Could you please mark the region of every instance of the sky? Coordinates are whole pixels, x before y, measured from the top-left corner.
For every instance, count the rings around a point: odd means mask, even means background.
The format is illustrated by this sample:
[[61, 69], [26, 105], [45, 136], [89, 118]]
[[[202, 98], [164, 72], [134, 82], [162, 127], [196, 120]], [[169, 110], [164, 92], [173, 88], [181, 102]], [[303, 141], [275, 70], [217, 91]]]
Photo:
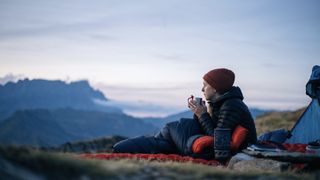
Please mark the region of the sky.
[[320, 1], [314, 0], [258, 0], [239, 1], [233, 0], [220, 1], [214, 0], [185, 1], [171, 0], [90, 0], [47, 1], [39, 0], [0, 0], [0, 84], [26, 77], [30, 79], [39, 78], [53, 80], [60, 79], [68, 82], [87, 79], [94, 88], [100, 90], [115, 104], [126, 105], [126, 112], [136, 116], [163, 116], [187, 109], [186, 100], [190, 95], [201, 96], [202, 76], [211, 69], [224, 67], [233, 70], [236, 75], [235, 85], [241, 87], [247, 106], [265, 109], [292, 110], [308, 105], [310, 98], [305, 95], [305, 85], [311, 73], [312, 66], [320, 63]]

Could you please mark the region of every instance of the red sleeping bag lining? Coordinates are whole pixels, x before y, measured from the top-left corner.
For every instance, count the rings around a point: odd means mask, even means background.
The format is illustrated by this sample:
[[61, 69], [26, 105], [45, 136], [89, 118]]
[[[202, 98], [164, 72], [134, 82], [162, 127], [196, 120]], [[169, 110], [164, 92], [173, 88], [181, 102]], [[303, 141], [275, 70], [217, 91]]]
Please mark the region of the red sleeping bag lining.
[[100, 153], [98, 154], [80, 154], [80, 158], [97, 159], [113, 160], [116, 159], [133, 159], [144, 160], [161, 161], [159, 162], [165, 161], [182, 162], [182, 163], [186, 162], [190, 162], [192, 163], [208, 165], [212, 166], [216, 166], [221, 165], [218, 161], [214, 160], [211, 160], [197, 159], [187, 156], [182, 156], [174, 154], [140, 154], [120, 153]]
[[[189, 162], [197, 164], [201, 164], [213, 166], [223, 165], [216, 160], [211, 160], [197, 159], [187, 156], [182, 156], [175, 154], [141, 154], [119, 153], [97, 153], [95, 154], [82, 154], [78, 155], [82, 158], [91, 159], [118, 160], [116, 159], [131, 159], [146, 160], [163, 162], [166, 161], [178, 162], [182, 163]], [[282, 144], [284, 148], [290, 152], [299, 152], [303, 153], [306, 152], [306, 148], [307, 144], [291, 144], [286, 143]]]

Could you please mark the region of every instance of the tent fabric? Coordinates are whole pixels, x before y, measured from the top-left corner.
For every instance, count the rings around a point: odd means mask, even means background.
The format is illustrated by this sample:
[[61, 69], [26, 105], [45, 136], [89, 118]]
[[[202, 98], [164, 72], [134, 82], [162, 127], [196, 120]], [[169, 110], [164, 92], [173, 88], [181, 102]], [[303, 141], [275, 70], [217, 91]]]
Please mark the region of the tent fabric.
[[121, 153], [99, 153], [97, 154], [82, 154], [78, 155], [82, 158], [93, 159], [100, 159], [109, 160], [116, 159], [114, 160], [121, 159], [130, 159], [147, 160], [158, 161], [162, 162], [166, 161], [179, 162], [183, 163], [188, 162], [213, 166], [217, 166], [222, 165], [216, 160], [210, 160], [198, 159], [187, 156], [182, 156], [175, 154], [141, 154]]
[[294, 126], [291, 131], [292, 136], [284, 142], [289, 143], [302, 143], [307, 144], [310, 142], [320, 139], [320, 107], [318, 101], [314, 98], [312, 101], [305, 111]]
[[305, 111], [295, 124], [291, 131], [292, 136], [284, 142], [289, 143], [307, 143], [318, 140], [320, 139], [320, 66], [317, 65], [312, 68], [312, 72], [309, 80], [306, 85], [306, 94], [310, 96], [312, 99], [311, 103], [309, 105]]

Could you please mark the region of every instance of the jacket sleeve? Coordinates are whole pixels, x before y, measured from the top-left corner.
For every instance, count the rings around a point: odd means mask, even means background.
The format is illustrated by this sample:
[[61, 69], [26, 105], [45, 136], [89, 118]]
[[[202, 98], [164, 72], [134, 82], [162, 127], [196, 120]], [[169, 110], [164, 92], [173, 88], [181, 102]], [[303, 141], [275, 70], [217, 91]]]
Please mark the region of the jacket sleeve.
[[224, 102], [221, 106], [219, 110], [219, 114], [218, 118], [212, 117], [214, 118], [210, 117], [209, 113], [203, 113], [199, 119], [200, 124], [205, 133], [206, 134], [210, 136], [214, 136], [214, 130], [216, 127], [229, 128], [233, 131], [235, 127], [239, 124], [242, 117], [244, 110], [245, 112], [243, 105], [242, 107], [241, 100], [239, 100], [232, 99]]
[[229, 128], [233, 131], [238, 124], [239, 126], [244, 110], [242, 105], [241, 107], [241, 102], [240, 102], [237, 100], [228, 100], [224, 102], [221, 107], [220, 110], [218, 118], [217, 127], [228, 128]]
[[210, 136], [214, 136], [214, 129], [215, 129], [217, 125], [218, 119], [214, 118], [211, 118], [209, 114], [210, 113], [203, 113], [200, 117], [199, 119], [197, 118], [198, 119], [201, 126], [203, 130], [205, 133], [206, 134]]

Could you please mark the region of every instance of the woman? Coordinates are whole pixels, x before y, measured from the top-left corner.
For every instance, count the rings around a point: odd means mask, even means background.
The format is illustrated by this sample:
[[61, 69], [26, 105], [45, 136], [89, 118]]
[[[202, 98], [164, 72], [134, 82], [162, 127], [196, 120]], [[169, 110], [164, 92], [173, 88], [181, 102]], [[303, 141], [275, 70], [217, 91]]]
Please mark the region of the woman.
[[232, 133], [238, 125], [244, 128], [248, 131], [244, 141], [240, 142], [240, 149], [244, 148], [250, 143], [256, 143], [256, 131], [253, 119], [247, 107], [244, 103], [242, 93], [239, 87], [233, 86], [235, 78], [235, 74], [230, 70], [223, 68], [218, 68], [210, 71], [203, 76], [203, 86], [202, 91], [209, 107], [206, 106], [204, 102], [198, 103], [193, 99], [188, 102], [188, 106], [194, 114], [194, 119], [189, 119], [183, 118], [179, 121], [171, 122], [167, 124], [154, 136], [140, 136], [122, 141], [114, 145], [114, 152], [117, 153], [165, 153], [163, 154], [175, 153], [182, 155], [187, 155], [195, 157], [200, 157], [209, 159], [213, 157], [213, 141], [214, 131], [216, 127], [225, 128], [230, 128]]

